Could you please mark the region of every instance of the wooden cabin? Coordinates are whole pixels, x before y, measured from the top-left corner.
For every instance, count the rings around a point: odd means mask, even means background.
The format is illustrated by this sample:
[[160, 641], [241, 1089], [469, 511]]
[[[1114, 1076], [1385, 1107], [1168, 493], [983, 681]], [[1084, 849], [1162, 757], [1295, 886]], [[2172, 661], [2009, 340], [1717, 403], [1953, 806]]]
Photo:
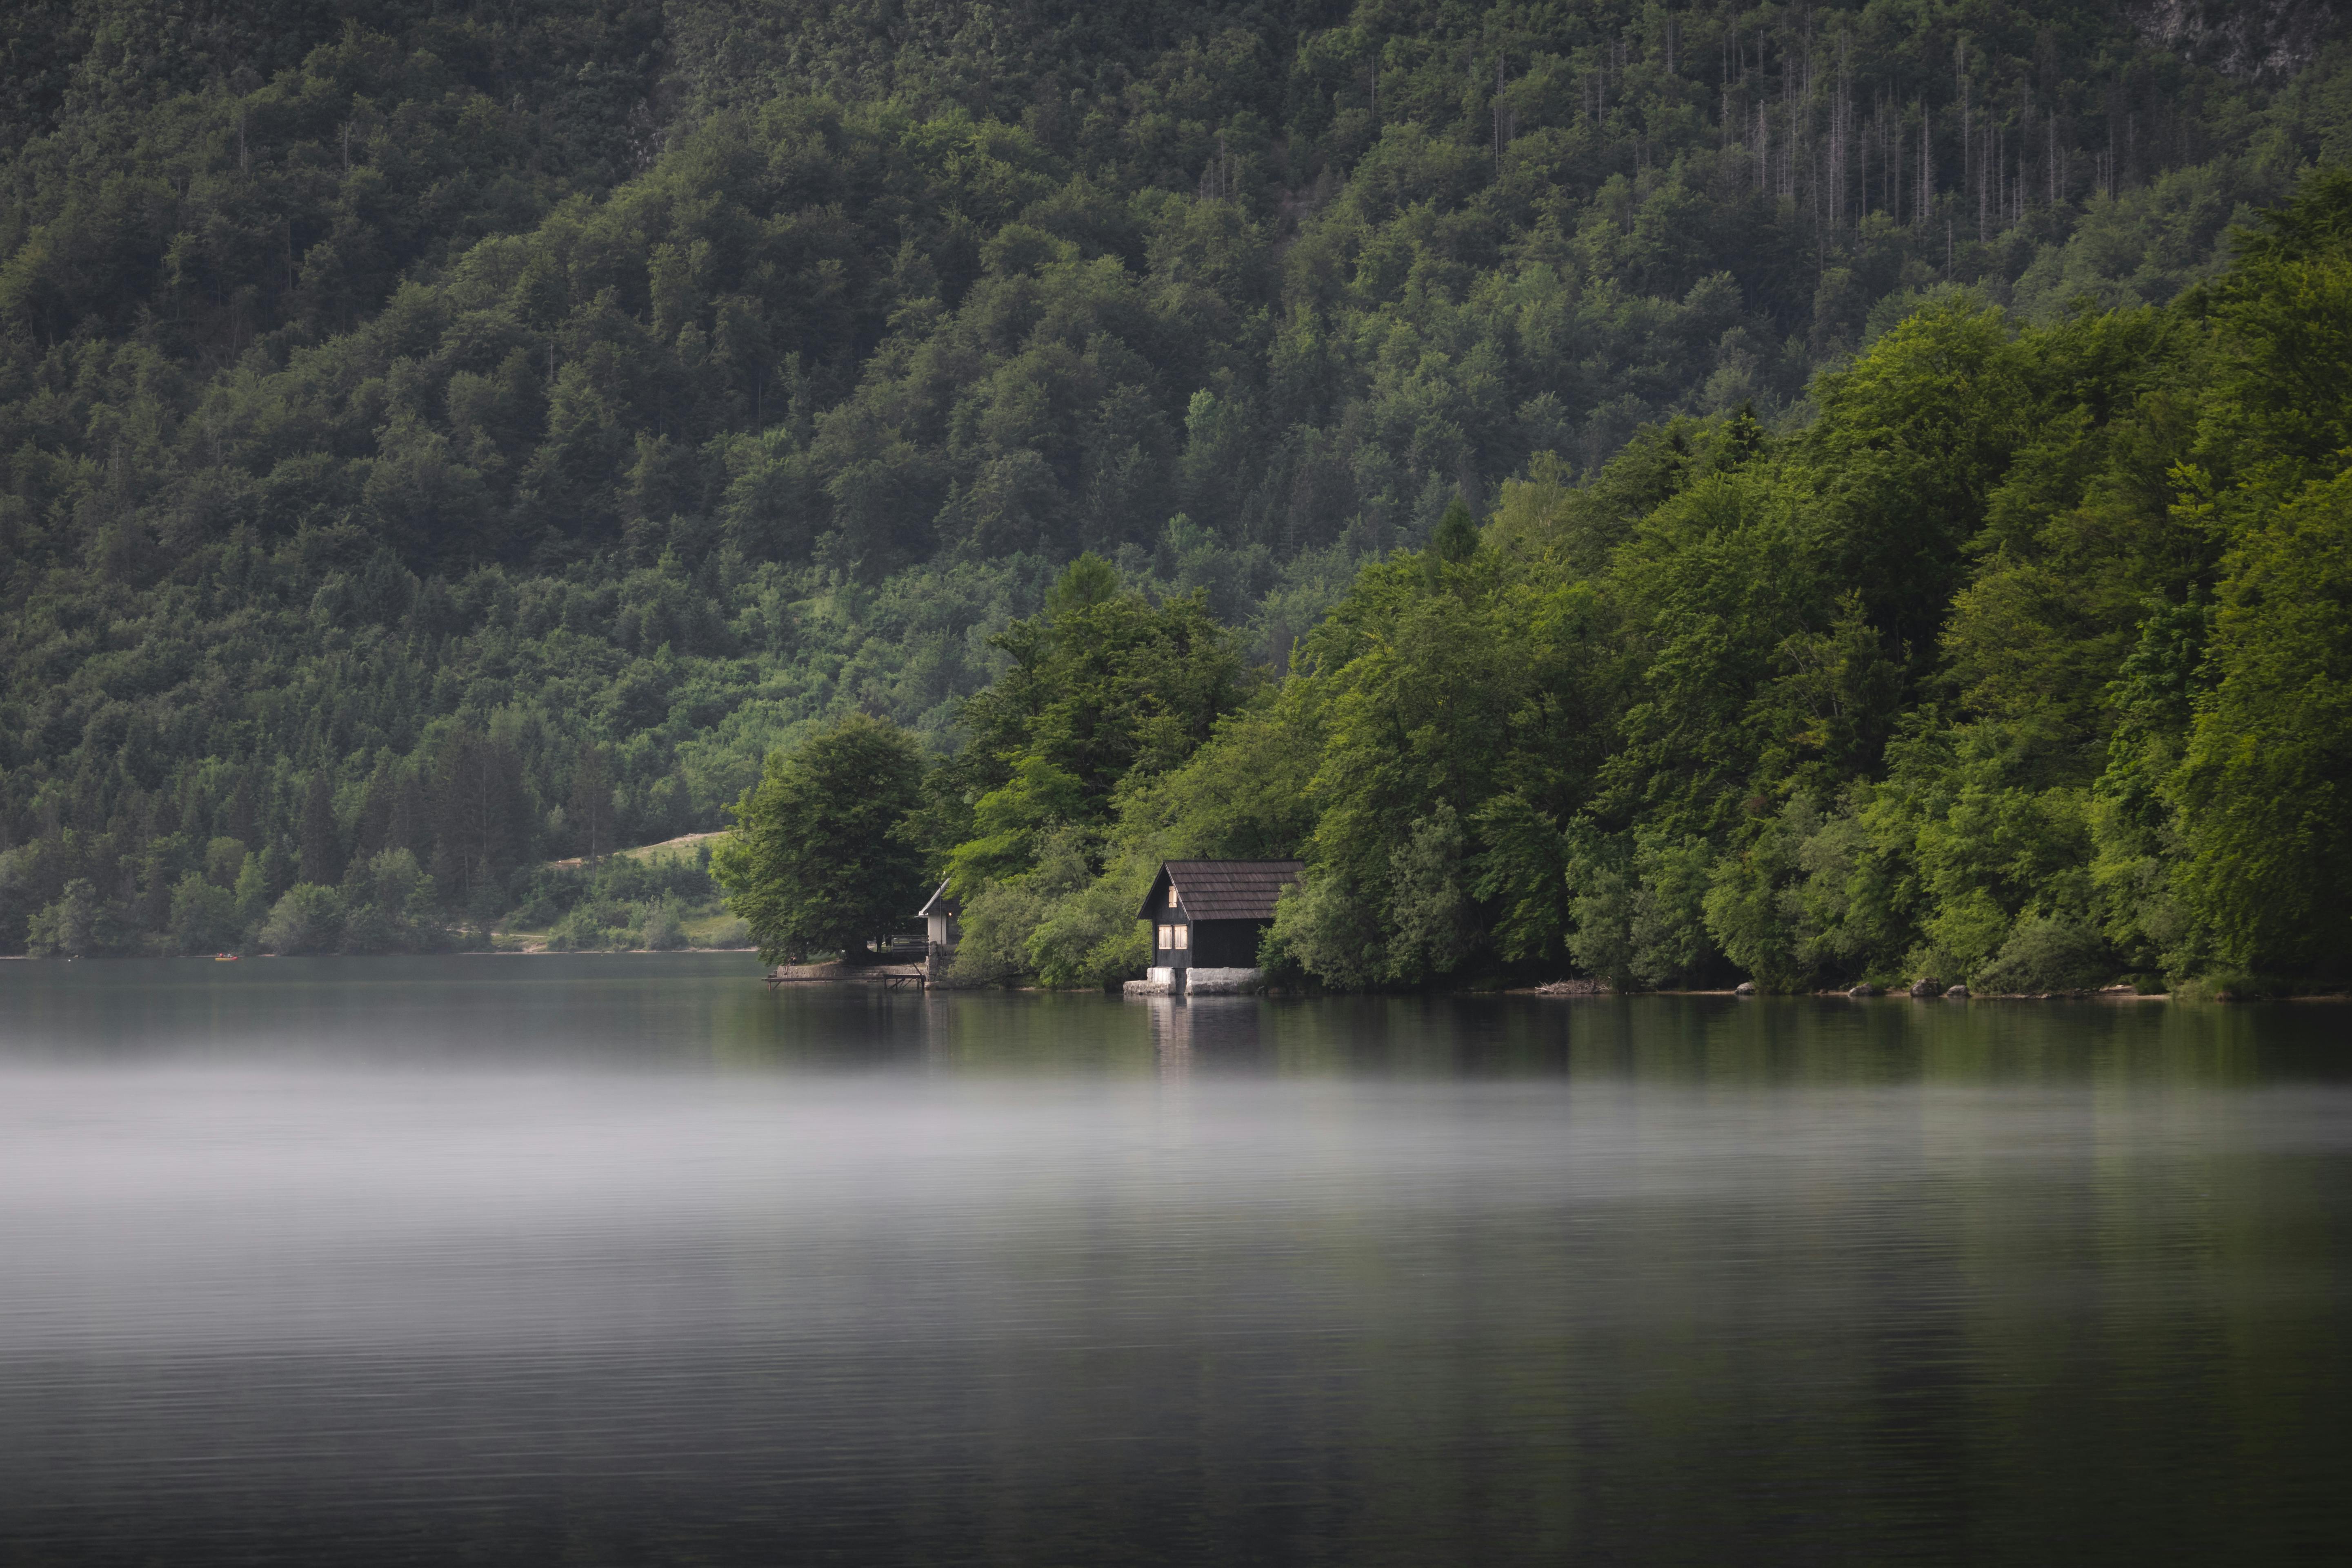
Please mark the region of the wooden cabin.
[[[1304, 863], [1293, 860], [1185, 860], [1163, 862], [1139, 914], [1153, 925], [1153, 970], [1255, 970], [1261, 936], [1271, 923], [1281, 891], [1300, 880]], [[1181, 990], [1181, 974], [1171, 977]]]
[[944, 955], [952, 952], [960, 937], [961, 903], [951, 895], [948, 883], [943, 881], [934, 891], [923, 908], [916, 913], [924, 921], [930, 952], [935, 955]]

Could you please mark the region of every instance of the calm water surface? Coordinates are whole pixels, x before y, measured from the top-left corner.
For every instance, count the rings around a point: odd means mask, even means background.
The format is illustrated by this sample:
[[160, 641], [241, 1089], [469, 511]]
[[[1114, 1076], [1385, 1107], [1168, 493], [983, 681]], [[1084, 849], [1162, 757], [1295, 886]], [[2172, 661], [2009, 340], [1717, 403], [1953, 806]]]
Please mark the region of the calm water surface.
[[688, 956], [0, 965], [0, 1563], [1244, 1563], [2329, 1562], [2352, 1556], [2352, 1009], [1691, 999], [1129, 1003], [1092, 997], [765, 993], [745, 958]]

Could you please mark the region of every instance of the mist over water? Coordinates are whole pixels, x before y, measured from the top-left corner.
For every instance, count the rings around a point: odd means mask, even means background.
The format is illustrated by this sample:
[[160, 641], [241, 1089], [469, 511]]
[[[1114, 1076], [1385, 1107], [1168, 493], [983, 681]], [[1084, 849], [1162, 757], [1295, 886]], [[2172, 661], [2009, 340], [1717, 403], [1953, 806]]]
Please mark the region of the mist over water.
[[2352, 1014], [2301, 1008], [1540, 999], [1169, 1002], [763, 989], [740, 956], [0, 964], [0, 1562], [1263, 1563], [2292, 1561], [2351, 1552]]

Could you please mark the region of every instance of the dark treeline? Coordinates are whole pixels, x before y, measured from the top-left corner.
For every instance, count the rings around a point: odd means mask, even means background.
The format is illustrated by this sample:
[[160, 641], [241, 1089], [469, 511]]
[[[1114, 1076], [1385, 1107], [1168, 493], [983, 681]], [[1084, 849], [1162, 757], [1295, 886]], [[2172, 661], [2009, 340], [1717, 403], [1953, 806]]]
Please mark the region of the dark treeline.
[[[1486, 516], [1520, 483], [1587, 489], [1635, 431], [1679, 417], [1795, 432], [1817, 415], [1812, 377], [1940, 295], [1969, 289], [2026, 322], [2165, 300], [2211, 272], [2231, 219], [2285, 195], [2346, 133], [2345, 72], [2293, 5], [2260, 9], [2213, 37], [2150, 37], [2109, 5], [1770, 6], [593, 5], [175, 7], [89, 0], [17, 8], [0, 132], [0, 942], [143, 951], [249, 941], [298, 887], [327, 888], [430, 931], [512, 908], [541, 859], [717, 826], [771, 748], [830, 713], [862, 707], [956, 747], [959, 704], [1022, 658], [1000, 638], [1082, 550], [1154, 597], [1199, 589], [1243, 667], [1280, 667], [1369, 562], [1424, 544], [1452, 503]], [[1925, 659], [1935, 614], [1895, 629]]]

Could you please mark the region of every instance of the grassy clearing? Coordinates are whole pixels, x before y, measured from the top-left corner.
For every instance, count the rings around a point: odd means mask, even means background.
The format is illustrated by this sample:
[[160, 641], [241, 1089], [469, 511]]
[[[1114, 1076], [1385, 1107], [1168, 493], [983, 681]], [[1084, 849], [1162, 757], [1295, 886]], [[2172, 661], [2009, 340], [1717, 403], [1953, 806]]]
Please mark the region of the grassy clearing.
[[[753, 945], [748, 931], [740, 920], [716, 904], [684, 912], [680, 924], [686, 949], [703, 951], [746, 951]], [[536, 952], [552, 950], [553, 926], [541, 929], [500, 930], [492, 938], [493, 951], [504, 952]], [[638, 946], [577, 946], [568, 951], [651, 951]], [[609, 940], [616, 944], [632, 940], [633, 933], [615, 932]]]
[[[635, 860], [648, 865], [695, 858], [701, 845], [723, 837], [727, 829], [685, 835], [669, 840], [613, 851], [604, 858]], [[585, 863], [583, 858], [573, 857], [546, 863], [550, 868], [579, 868]]]
[[730, 913], [722, 907], [709, 914], [687, 918], [681, 924], [690, 945], [697, 948], [729, 949], [745, 948], [753, 945], [748, 928], [740, 918]]

